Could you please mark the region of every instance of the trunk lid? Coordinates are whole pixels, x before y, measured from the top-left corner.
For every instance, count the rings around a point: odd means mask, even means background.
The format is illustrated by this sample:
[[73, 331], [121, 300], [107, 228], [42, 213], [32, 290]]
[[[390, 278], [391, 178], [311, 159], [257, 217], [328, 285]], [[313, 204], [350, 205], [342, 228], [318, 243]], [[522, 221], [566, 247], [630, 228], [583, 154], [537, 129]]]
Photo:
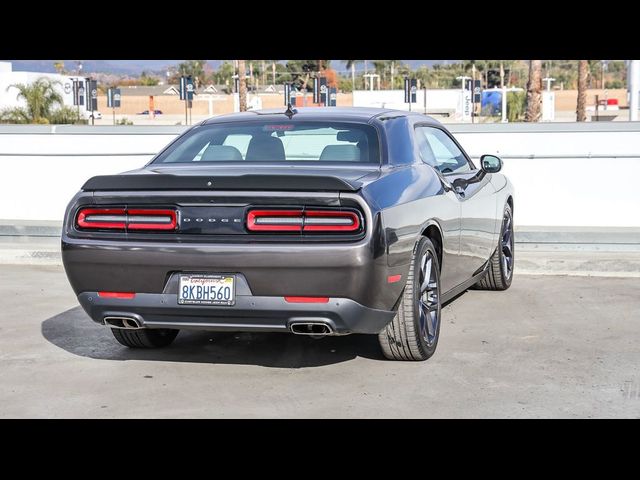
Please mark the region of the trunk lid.
[[86, 191], [193, 190], [250, 190], [273, 191], [356, 191], [380, 175], [380, 167], [345, 167], [291, 166], [268, 166], [252, 164], [240, 166], [162, 166], [148, 167], [123, 173], [119, 175], [109, 175], [92, 177], [81, 188]]

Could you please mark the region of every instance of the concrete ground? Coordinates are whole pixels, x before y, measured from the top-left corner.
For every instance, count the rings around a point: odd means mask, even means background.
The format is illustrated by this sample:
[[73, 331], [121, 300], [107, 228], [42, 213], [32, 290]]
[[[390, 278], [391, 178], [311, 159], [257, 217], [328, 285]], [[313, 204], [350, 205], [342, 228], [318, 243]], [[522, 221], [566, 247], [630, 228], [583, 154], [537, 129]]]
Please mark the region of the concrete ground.
[[374, 336], [352, 336], [316, 340], [285, 334], [214, 334], [206, 332], [181, 332], [172, 347], [154, 351], [129, 350], [116, 343], [108, 330], [93, 323], [78, 306], [61, 267], [41, 265], [0, 265], [0, 295], [4, 302], [0, 315], [0, 417], [79, 418], [146, 417], [595, 417], [640, 417], [639, 278], [516, 275], [512, 288], [505, 292], [468, 291], [443, 310], [442, 336], [436, 355], [425, 363], [388, 362], [382, 359]]

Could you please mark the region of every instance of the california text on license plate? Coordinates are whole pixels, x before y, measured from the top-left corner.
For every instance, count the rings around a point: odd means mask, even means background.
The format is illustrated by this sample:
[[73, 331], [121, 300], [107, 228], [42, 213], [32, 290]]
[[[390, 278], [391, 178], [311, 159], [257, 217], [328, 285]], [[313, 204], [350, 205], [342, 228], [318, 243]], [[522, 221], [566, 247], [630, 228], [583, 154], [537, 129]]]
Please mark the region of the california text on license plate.
[[180, 275], [179, 279], [178, 304], [224, 305], [230, 306], [235, 304], [235, 277], [231, 275]]

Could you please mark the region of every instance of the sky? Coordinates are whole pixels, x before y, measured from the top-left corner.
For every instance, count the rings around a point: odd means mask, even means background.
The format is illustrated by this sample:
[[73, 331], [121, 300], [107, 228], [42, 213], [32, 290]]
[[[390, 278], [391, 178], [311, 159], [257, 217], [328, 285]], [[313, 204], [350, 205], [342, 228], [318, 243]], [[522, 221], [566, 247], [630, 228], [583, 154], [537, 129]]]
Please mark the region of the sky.
[[[83, 72], [88, 73], [108, 73], [138, 76], [143, 70], [150, 71], [154, 71], [159, 73], [165, 71], [167, 67], [174, 66], [184, 60], [83, 60]], [[4, 60], [12, 62], [14, 71], [18, 71], [55, 72], [53, 64], [57, 60]], [[445, 60], [401, 60], [401, 62], [408, 63], [413, 69], [422, 64], [431, 65], [437, 63], [454, 62]], [[64, 60], [66, 70], [72, 71], [76, 69], [76, 60]], [[344, 61], [340, 60], [332, 60], [332, 66], [339, 70], [345, 70]], [[209, 60], [207, 61], [213, 68], [217, 68], [222, 62], [222, 60]], [[359, 64], [356, 68], [359, 70], [363, 70], [363, 65]]]

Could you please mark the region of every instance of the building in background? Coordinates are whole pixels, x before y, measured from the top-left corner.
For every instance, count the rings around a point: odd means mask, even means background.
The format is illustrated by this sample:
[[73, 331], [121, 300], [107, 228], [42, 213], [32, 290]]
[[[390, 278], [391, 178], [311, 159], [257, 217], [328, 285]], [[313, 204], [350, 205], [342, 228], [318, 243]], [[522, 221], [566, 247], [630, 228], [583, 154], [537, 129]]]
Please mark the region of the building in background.
[[[13, 71], [11, 62], [0, 62], [0, 110], [7, 108], [22, 107], [26, 106], [24, 99], [18, 99], [18, 89], [10, 85], [19, 84], [30, 84], [40, 78], [46, 78], [54, 83], [54, 87], [61, 95], [63, 99], [63, 106], [74, 107], [74, 101], [73, 82], [76, 80], [86, 81], [84, 77], [69, 75], [62, 75], [53, 73], [39, 72]], [[86, 118], [89, 113], [86, 108], [86, 100], [84, 105], [80, 107], [80, 111], [81, 117]]]

